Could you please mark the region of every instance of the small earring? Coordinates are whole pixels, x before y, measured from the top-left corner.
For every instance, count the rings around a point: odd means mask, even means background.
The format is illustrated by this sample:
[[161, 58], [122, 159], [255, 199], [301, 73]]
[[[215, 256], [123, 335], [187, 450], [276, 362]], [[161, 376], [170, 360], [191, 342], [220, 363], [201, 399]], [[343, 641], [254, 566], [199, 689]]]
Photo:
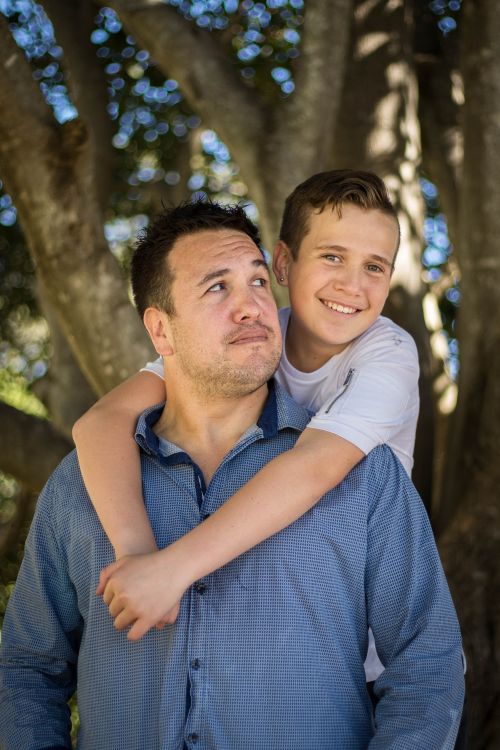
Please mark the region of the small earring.
[[280, 282], [284, 282], [285, 279], [284, 276], [280, 276], [279, 279]]

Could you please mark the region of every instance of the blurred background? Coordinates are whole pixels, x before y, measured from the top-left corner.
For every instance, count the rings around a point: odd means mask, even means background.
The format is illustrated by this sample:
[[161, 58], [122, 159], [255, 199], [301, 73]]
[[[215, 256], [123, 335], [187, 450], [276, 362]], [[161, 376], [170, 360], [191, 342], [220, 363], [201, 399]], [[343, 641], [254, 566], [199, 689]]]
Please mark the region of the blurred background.
[[[85, 0], [0, 0], [0, 521], [0, 615], [14, 583], [37, 493], [64, 454], [72, 449], [71, 428], [76, 418], [99, 396], [136, 371], [153, 354], [130, 300], [127, 274], [134, 238], [163, 204], [206, 195], [225, 202], [242, 201], [259, 226], [268, 252], [277, 238], [284, 199], [298, 183], [319, 170], [350, 167], [373, 170], [385, 179], [400, 215], [402, 243], [386, 313], [415, 336], [421, 359], [421, 407], [414, 479], [429, 512], [460, 617], [467, 656], [470, 747], [474, 750], [500, 748], [500, 566], [500, 326], [498, 319], [500, 284], [500, 4], [495, 0], [171, 0], [167, 2], [116, 0], [107, 4]], [[287, 301], [276, 288], [278, 303]]]

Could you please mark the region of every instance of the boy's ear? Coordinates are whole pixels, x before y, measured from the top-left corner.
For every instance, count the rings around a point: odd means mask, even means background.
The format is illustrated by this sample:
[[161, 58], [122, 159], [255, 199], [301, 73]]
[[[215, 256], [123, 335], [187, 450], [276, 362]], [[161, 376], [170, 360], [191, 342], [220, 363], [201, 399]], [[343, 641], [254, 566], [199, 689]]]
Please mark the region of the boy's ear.
[[275, 247], [273, 257], [273, 271], [279, 284], [286, 287], [288, 286], [288, 274], [289, 266], [292, 261], [292, 256], [289, 248], [283, 241], [279, 240]]
[[174, 354], [172, 343], [169, 321], [167, 314], [155, 308], [151, 307], [146, 309], [143, 317], [143, 321], [146, 328], [157, 353], [161, 356], [170, 356]]

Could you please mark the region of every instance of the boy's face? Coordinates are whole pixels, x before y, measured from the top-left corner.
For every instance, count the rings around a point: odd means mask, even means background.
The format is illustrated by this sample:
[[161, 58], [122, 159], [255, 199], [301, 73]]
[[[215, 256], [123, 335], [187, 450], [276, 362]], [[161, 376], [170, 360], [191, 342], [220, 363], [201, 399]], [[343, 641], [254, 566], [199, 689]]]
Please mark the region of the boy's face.
[[287, 353], [293, 365], [304, 371], [312, 371], [324, 364], [332, 355], [340, 353], [351, 342], [367, 330], [380, 315], [388, 294], [394, 259], [398, 243], [398, 226], [392, 217], [378, 210], [366, 210], [351, 204], [345, 204], [340, 219], [336, 211], [326, 207], [321, 213], [313, 212], [309, 219], [309, 231], [302, 240], [297, 259], [293, 260], [287, 246], [280, 242], [275, 255], [274, 268], [278, 277], [283, 277], [289, 288], [292, 314], [286, 341]]

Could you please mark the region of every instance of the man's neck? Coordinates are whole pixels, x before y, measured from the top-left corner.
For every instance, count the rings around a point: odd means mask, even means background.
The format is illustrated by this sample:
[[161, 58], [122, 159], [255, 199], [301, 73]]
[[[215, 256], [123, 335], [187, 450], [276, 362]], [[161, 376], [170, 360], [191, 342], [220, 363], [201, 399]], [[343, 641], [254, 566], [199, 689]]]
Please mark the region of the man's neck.
[[160, 418], [153, 428], [156, 434], [183, 449], [201, 469], [208, 484], [211, 478], [224, 457], [234, 446], [245, 432], [259, 419], [268, 394], [267, 383], [252, 393], [232, 398], [200, 394], [187, 387], [180, 391], [167, 382], [167, 402]]

